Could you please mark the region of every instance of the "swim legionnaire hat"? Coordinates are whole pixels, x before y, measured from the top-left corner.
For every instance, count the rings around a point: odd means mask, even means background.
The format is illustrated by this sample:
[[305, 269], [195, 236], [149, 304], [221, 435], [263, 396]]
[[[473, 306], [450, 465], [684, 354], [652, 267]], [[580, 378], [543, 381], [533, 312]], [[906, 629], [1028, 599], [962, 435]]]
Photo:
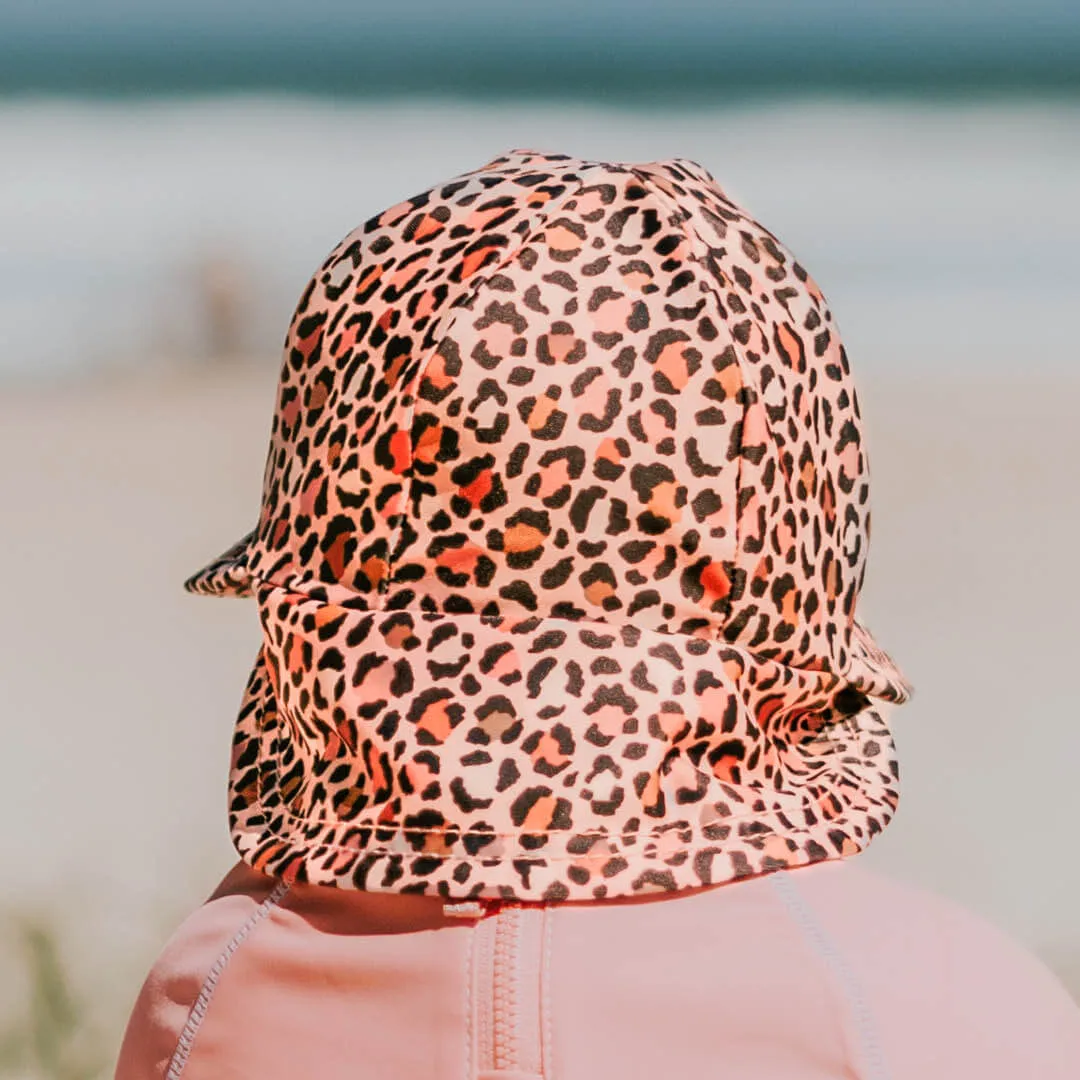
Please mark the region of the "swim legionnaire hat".
[[245, 862], [287, 880], [458, 897], [588, 899], [711, 884], [859, 852], [890, 820], [897, 802], [897, 763], [882, 705], [908, 699], [906, 680], [855, 616], [869, 538], [868, 474], [857, 399], [837, 327], [818, 286], [780, 241], [729, 198], [703, 166], [684, 157], [633, 164], [515, 148], [372, 216], [337, 245], [304, 290], [287, 333], [257, 528], [185, 583], [192, 592], [255, 597], [264, 634], [237, 720], [229, 786], [230, 835]]

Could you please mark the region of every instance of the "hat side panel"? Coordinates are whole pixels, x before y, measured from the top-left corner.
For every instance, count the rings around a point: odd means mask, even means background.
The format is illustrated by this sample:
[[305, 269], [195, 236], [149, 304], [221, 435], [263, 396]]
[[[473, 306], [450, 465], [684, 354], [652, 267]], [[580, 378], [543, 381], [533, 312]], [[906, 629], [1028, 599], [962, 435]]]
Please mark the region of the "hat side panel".
[[670, 165], [649, 174], [660, 191], [684, 210], [686, 224], [714, 283], [717, 303], [732, 338], [745, 382], [746, 418], [741, 440], [739, 542], [740, 590], [725, 637], [749, 644], [784, 662], [844, 671], [850, 663], [850, 633], [864, 573], [869, 537], [869, 477], [855, 387], [838, 327], [820, 287], [777, 237], [713, 183]]
[[400, 524], [412, 461], [409, 431], [417, 380], [438, 343], [489, 269], [513, 253], [536, 226], [549, 201], [565, 195], [575, 177], [534, 171], [522, 186], [515, 172], [476, 171], [453, 178], [375, 215], [341, 241], [309, 283], [294, 314], [286, 340], [265, 476], [258, 539], [248, 561], [252, 576], [304, 591], [374, 603], [385, 587], [393, 538]]

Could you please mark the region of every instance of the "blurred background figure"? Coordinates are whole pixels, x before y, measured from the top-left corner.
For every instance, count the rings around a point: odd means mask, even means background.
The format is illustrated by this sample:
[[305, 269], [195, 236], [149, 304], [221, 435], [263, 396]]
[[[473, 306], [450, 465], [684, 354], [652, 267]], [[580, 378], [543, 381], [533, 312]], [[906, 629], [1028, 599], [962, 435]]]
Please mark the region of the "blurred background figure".
[[232, 722], [260, 632], [252, 605], [203, 605], [180, 590], [182, 575], [254, 524], [281, 343], [299, 290], [328, 249], [374, 212], [511, 147], [534, 147], [611, 160], [696, 159], [811, 266], [842, 326], [866, 417], [875, 506], [864, 614], [917, 689], [895, 724], [903, 771], [900, 811], [866, 861], [961, 900], [1037, 951], [1080, 995], [1080, 865], [1071, 854], [1079, 807], [1080, 713], [1072, 686], [1080, 586], [1069, 569], [1080, 519], [1076, 300], [1080, 287], [1080, 7], [1065, 0], [911, 2], [618, 0], [515, 6], [489, 1], [255, 1], [0, 0], [0, 557], [7, 572], [0, 614], [0, 705], [9, 775], [0, 841], [0, 1077], [105, 1077], [139, 978], [177, 919], [208, 893], [232, 861], [223, 804]]
[[223, 362], [234, 361], [244, 353], [250, 317], [248, 308], [250, 280], [243, 266], [230, 252], [210, 250], [204, 253], [195, 267], [195, 287], [200, 297], [205, 323], [205, 343], [208, 357]]

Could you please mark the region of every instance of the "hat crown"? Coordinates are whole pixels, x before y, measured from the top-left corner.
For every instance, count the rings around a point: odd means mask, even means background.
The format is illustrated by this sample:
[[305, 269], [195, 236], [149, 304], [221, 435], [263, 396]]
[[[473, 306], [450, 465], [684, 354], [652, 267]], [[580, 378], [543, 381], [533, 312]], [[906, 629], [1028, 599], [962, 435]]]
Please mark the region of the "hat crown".
[[[843, 667], [869, 529], [868, 491], [856, 400], [839, 334], [818, 287], [785, 247], [724, 194], [705, 168], [683, 157], [639, 164], [592, 162], [542, 150], [517, 149], [377, 214], [343, 239], [312, 278], [294, 314], [287, 336], [256, 542], [247, 558], [251, 574], [300, 592], [362, 606], [593, 619], [742, 640], [786, 662]], [[769, 610], [769, 635], [762, 637], [757, 614]]]
[[854, 616], [869, 536], [869, 491], [859, 412], [842, 343], [819, 288], [789, 252], [689, 158], [630, 165], [522, 147], [378, 213], [343, 239], [312, 278], [292, 319], [285, 346], [257, 529], [187, 584], [196, 591], [256, 595], [264, 638], [238, 717], [230, 779], [230, 827], [236, 847], [261, 870], [358, 887], [554, 899], [598, 897], [705, 884], [859, 851], [889, 821], [897, 798], [894, 748], [879, 703], [908, 697], [903, 677]]

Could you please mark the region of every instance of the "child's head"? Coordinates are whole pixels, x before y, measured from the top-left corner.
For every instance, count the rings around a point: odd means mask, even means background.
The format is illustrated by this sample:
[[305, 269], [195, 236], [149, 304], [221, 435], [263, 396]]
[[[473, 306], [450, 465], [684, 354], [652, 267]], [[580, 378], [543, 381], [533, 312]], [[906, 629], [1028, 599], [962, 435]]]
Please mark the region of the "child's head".
[[869, 488], [858, 406], [838, 329], [819, 289], [790, 252], [692, 160], [612, 163], [517, 148], [377, 214], [340, 241], [304, 290], [287, 336], [257, 529], [186, 583], [195, 592], [256, 596], [266, 634], [241, 713], [232, 785], [234, 838], [269, 870], [300, 865], [308, 879], [351, 877], [363, 887], [492, 888], [524, 895], [606, 895], [713, 881], [859, 851], [890, 819], [896, 800], [893, 747], [877, 703], [907, 699], [906, 682], [855, 617], [869, 538]]

